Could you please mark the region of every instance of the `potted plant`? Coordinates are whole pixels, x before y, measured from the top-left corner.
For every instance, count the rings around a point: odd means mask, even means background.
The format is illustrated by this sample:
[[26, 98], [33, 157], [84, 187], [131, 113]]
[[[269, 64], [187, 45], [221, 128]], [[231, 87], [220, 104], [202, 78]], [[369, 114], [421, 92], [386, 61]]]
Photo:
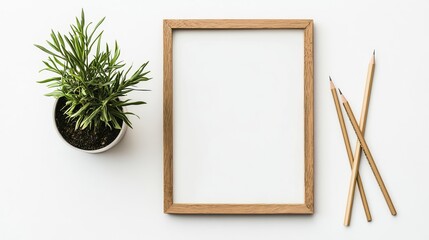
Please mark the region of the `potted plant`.
[[143, 64], [130, 75], [131, 67], [124, 69], [125, 63], [119, 60], [120, 50], [116, 41], [113, 50], [106, 43], [103, 48], [101, 42], [103, 31], [96, 31], [106, 18], [101, 19], [92, 29], [90, 23], [86, 23], [83, 9], [79, 20], [76, 16], [76, 23], [71, 25], [71, 30], [67, 35], [51, 31], [50, 38], [47, 42], [48, 48], [36, 44], [35, 46], [50, 56], [43, 62], [45, 66], [41, 71], [48, 71], [54, 74], [53, 77], [37, 82], [42, 83], [55, 90], [45, 95], [57, 98], [54, 110], [54, 117], [56, 126], [63, 139], [71, 145], [81, 150], [92, 153], [102, 152], [109, 149], [119, 142], [124, 135], [127, 127], [132, 127], [128, 115], [136, 115], [126, 110], [126, 106], [146, 104], [142, 101], [133, 101], [125, 98], [128, 93], [135, 90], [144, 91], [148, 90], [135, 88], [138, 83], [149, 80], [146, 76], [149, 72], [144, 70], [148, 62]]

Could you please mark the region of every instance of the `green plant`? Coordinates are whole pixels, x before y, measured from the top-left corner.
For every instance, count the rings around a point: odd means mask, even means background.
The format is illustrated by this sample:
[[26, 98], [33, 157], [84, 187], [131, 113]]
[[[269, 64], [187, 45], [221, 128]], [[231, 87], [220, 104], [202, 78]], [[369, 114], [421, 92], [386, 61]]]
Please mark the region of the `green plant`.
[[86, 24], [83, 9], [80, 20], [76, 17], [76, 23], [71, 26], [71, 30], [68, 35], [63, 35], [58, 32], [51, 31], [51, 41], [46, 41], [51, 49], [35, 44], [35, 46], [49, 55], [47, 61], [43, 61], [45, 68], [40, 71], [54, 72], [56, 76], [37, 82], [48, 83], [48, 88], [55, 88], [53, 92], [45, 95], [57, 98], [66, 97], [65, 113], [69, 119], [76, 121], [75, 129], [84, 129], [88, 127], [96, 129], [103, 123], [110, 128], [121, 129], [120, 120], [124, 121], [131, 128], [131, 123], [127, 115], [136, 115], [130, 112], [126, 112], [122, 110], [124, 106], [146, 104], [142, 101], [132, 101], [121, 98], [133, 90], [146, 91], [148, 90], [133, 88], [138, 82], [150, 80], [146, 76], [149, 72], [144, 70], [148, 62], [144, 63], [128, 78], [132, 66], [125, 71], [123, 61], [119, 61], [120, 50], [116, 41], [112, 51], [106, 42], [104, 51], [100, 48], [103, 31], [97, 32], [98, 27], [102, 24], [105, 18], [101, 19], [90, 31], [91, 23]]

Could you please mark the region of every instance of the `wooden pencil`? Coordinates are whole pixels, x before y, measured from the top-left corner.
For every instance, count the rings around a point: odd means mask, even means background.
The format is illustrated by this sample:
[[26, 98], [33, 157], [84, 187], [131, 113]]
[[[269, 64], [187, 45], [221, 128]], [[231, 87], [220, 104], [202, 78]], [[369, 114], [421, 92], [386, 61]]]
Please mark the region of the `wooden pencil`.
[[[348, 117], [357, 136], [358, 140], [362, 147], [362, 149], [367, 159], [385, 198], [388, 203], [388, 205], [394, 207], [390, 197], [386, 187], [382, 179], [368, 146], [360, 129], [356, 119], [350, 106], [346, 98], [342, 94], [341, 90], [339, 90], [341, 96], [342, 102]], [[349, 191], [346, 212], [351, 212], [351, 208], [352, 208], [355, 189], [357, 176], [360, 160], [356, 159], [353, 163], [352, 175], [350, 181]], [[351, 214], [346, 215], [344, 224], [349, 227]]]
[[[374, 49], [368, 68], [367, 79], [365, 89], [361, 112], [359, 126], [361, 131], [363, 135], [365, 134], [366, 126], [368, 111], [370, 100], [372, 88], [374, 74], [375, 68], [375, 51]], [[354, 161], [361, 158], [362, 149], [360, 144], [357, 140], [354, 155]], [[386, 199], [389, 209], [392, 215], [396, 215], [396, 209], [395, 209], [393, 204]]]
[[[366, 128], [366, 123], [368, 112], [368, 110], [370, 99], [372, 88], [373, 79], [375, 67], [375, 50], [374, 50], [369, 63], [368, 68], [366, 83], [364, 95], [361, 112], [359, 126], [361, 131], [364, 136]], [[361, 158], [361, 146], [357, 140], [356, 145], [354, 159]]]
[[[331, 78], [330, 76], [330, 83], [331, 91], [335, 105], [339, 122], [340, 124], [341, 129], [346, 150], [351, 168], [353, 167], [353, 154], [351, 148], [350, 141], [348, 136], [347, 129], [345, 123], [343, 114], [340, 105], [337, 93], [336, 88]], [[360, 175], [358, 173], [357, 178], [357, 184], [360, 194], [362, 202], [365, 212], [367, 220], [369, 223], [372, 219], [372, 217], [370, 212], [368, 203]], [[350, 215], [350, 212], [346, 213]]]

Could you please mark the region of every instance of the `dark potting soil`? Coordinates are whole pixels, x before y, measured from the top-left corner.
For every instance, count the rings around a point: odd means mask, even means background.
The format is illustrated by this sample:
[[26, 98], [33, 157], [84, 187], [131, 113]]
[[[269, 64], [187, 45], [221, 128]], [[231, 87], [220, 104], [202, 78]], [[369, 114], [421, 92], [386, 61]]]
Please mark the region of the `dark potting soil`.
[[[64, 105], [65, 107], [66, 99], [64, 98], [60, 98], [57, 103], [55, 110], [55, 121], [58, 129], [60, 133], [67, 142], [76, 147], [85, 150], [96, 150], [104, 147], [111, 143], [118, 135], [120, 131], [119, 129], [110, 128], [106, 126], [102, 125], [96, 130], [87, 128], [83, 130], [79, 129], [75, 130], [76, 120], [71, 120], [64, 114], [65, 110]], [[122, 127], [122, 121], [118, 120], [118, 122]]]

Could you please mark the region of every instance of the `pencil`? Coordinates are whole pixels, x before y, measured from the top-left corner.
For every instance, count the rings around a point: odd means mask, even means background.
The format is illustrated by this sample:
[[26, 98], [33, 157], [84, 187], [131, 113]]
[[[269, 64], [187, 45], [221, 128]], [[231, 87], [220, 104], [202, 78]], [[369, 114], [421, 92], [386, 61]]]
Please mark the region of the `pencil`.
[[[338, 118], [340, 125], [343, 137], [344, 142], [346, 149], [351, 169], [353, 166], [353, 154], [351, 148], [350, 142], [347, 131], [342, 111], [340, 106], [336, 88], [330, 76], [330, 85], [332, 94], [336, 109]], [[365, 212], [368, 223], [372, 220], [371, 214], [369, 208], [369, 207], [364, 189], [361, 179], [360, 175], [358, 173], [357, 178], [357, 184], [360, 194], [362, 202]], [[350, 215], [350, 212], [345, 213]]]
[[[386, 187], [382, 179], [368, 146], [360, 129], [355, 117], [349, 104], [347, 100], [342, 93], [341, 90], [339, 90], [344, 107], [354, 130], [357, 136], [358, 140], [362, 147], [362, 149], [367, 159], [374, 174], [384, 196], [389, 206], [391, 205], [393, 208], [393, 204], [390, 197]], [[356, 159], [353, 163], [352, 175], [351, 177], [348, 197], [346, 213], [348, 210], [350, 213], [353, 203], [354, 193], [356, 182], [357, 175], [359, 167], [360, 160]], [[347, 215], [347, 213], [344, 224], [347, 226], [350, 224], [350, 218], [351, 214]]]
[[[372, 88], [375, 66], [375, 49], [372, 54], [368, 68], [367, 79], [365, 89], [361, 112], [359, 126], [361, 131], [363, 135], [365, 134], [367, 117]], [[354, 161], [361, 158], [361, 146], [357, 140], [355, 150]], [[392, 203], [386, 200], [389, 208], [389, 209], [392, 215], [396, 215], [396, 211]]]

